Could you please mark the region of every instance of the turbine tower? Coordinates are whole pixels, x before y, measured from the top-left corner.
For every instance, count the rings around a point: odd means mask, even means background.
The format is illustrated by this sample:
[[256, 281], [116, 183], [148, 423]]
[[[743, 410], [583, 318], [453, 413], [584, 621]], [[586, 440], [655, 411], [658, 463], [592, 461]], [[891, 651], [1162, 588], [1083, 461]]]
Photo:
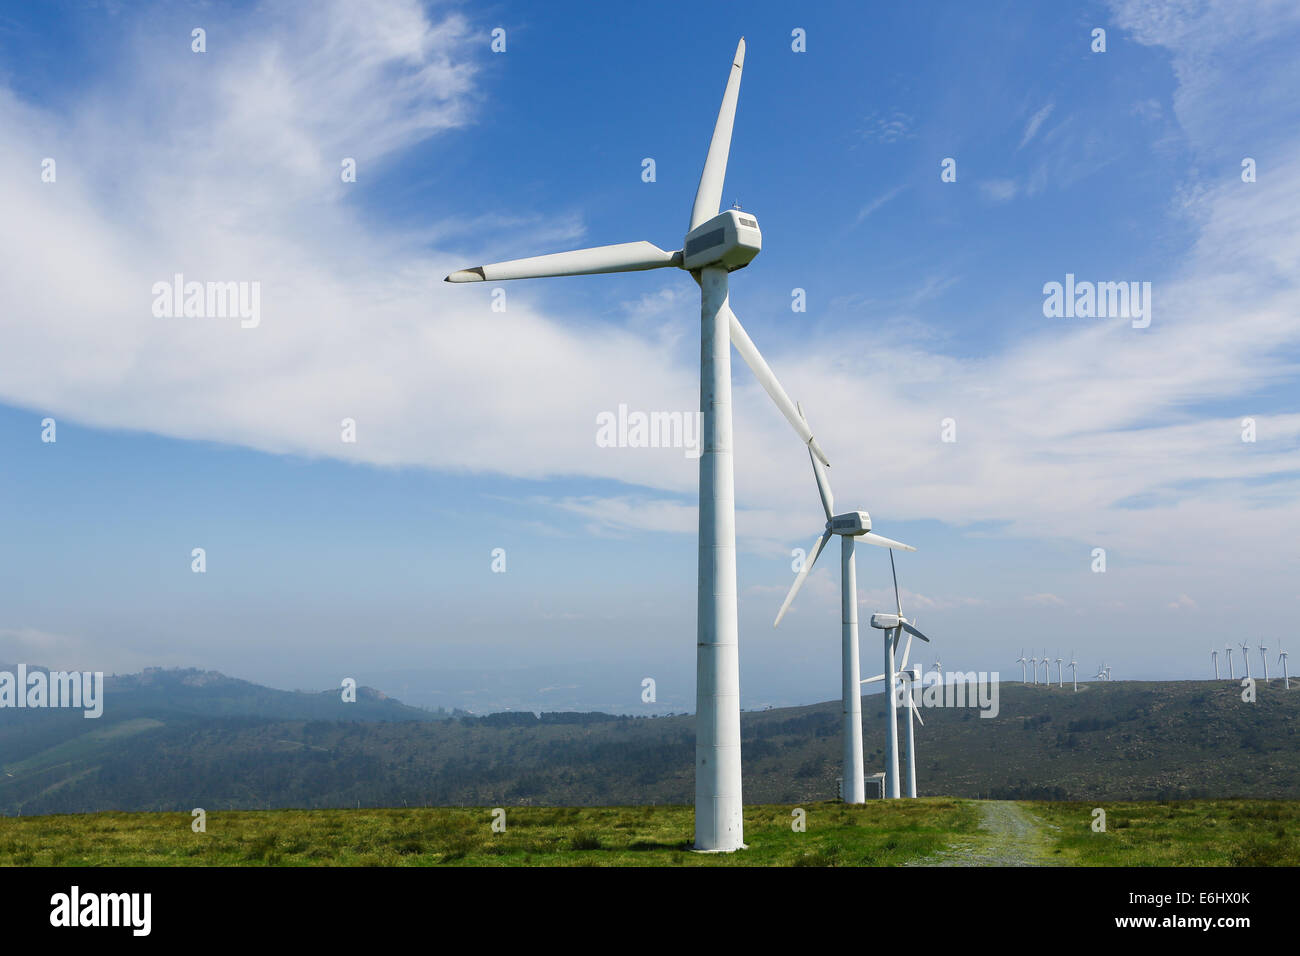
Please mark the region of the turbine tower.
[[906, 664], [907, 653], [905, 650], [903, 668], [900, 674], [903, 684], [902, 689], [906, 695], [908, 706], [906, 743], [907, 765], [907, 789], [909, 798], [917, 798], [914, 725], [913, 718], [924, 725], [915, 702], [914, 685], [921, 678], [919, 665], [914, 665], [910, 671]]
[[1231, 644], [1225, 644], [1225, 649], [1229, 672], [1229, 679], [1234, 681], [1235, 677], [1232, 660], [1232, 648]]
[[1063, 687], [1063, 658], [1059, 656], [1059, 650], [1058, 653], [1058, 657], [1054, 660], [1058, 668], [1058, 688]]
[[1249, 663], [1249, 646], [1247, 642], [1243, 641], [1240, 646], [1242, 650], [1242, 656], [1244, 663], [1245, 676], [1248, 680], [1251, 677]]
[[[890, 552], [891, 569], [896, 599], [896, 613], [874, 613], [870, 621], [872, 627], [884, 631], [884, 651], [885, 671], [880, 675], [864, 680], [863, 684], [885, 679], [889, 674], [890, 684], [888, 691], [886, 739], [886, 784], [888, 796], [894, 798], [900, 797], [897, 729], [897, 696], [895, 690], [899, 675], [895, 665], [897, 645], [904, 630], [910, 635], [903, 656], [904, 664], [910, 652], [911, 637], [915, 636], [928, 643], [930, 639], [920, 632], [912, 621], [908, 621], [902, 614], [900, 593], [898, 589], [894, 557], [892, 548]], [[909, 696], [908, 700], [913, 714], [920, 718], [914, 700]]]
[[1077, 693], [1077, 670], [1078, 664], [1072, 649], [1071, 655], [1071, 659], [1068, 666], [1070, 666], [1072, 670], [1072, 679], [1074, 692]]
[[[907, 662], [910, 651], [911, 635], [909, 635], [899, 670], [895, 675], [895, 689], [890, 693], [896, 693], [908, 704], [908, 721], [905, 742], [905, 757], [907, 765], [907, 796], [914, 799], [917, 795], [916, 785], [914, 720], [925, 726], [915, 701], [914, 683], [921, 680], [920, 665], [913, 665], [909, 668]], [[884, 680], [884, 674], [862, 680], [863, 685]]]
[[1220, 679], [1219, 667], [1217, 657], [1218, 653], [1217, 649], [1212, 648], [1211, 653], [1214, 669], [1215, 680]]
[[1044, 667], [1044, 685], [1050, 687], [1050, 670], [1051, 662], [1046, 651], [1044, 651], [1043, 657], [1041, 662]]
[[754, 216], [734, 209], [719, 213], [745, 53], [743, 37], [736, 48], [681, 249], [672, 253], [646, 241], [615, 244], [473, 267], [452, 273], [446, 280], [455, 283], [628, 272], [673, 267], [689, 272], [701, 290], [701, 369], [700, 392], [702, 454], [699, 459], [695, 849], [706, 851], [732, 851], [743, 847], [738, 646], [730, 339], [807, 447], [825, 465], [829, 463], [791, 402], [747, 336], [729, 304], [729, 274], [748, 265], [761, 250], [761, 232]]
[[1281, 647], [1281, 642], [1279, 642], [1279, 664], [1282, 668], [1284, 679], [1284, 689], [1289, 690], [1288, 655], [1287, 651]]
[[1033, 684], [1037, 686], [1038, 680], [1037, 667], [1038, 661], [1037, 657], [1030, 657], [1029, 662], [1033, 677]]
[[1023, 654], [1023, 648], [1021, 654], [1014, 662], [1022, 664], [1022, 683], [1028, 683], [1027, 676], [1027, 671], [1026, 667], [1027, 661]]
[[1267, 663], [1267, 647], [1262, 644], [1259, 647], [1263, 662], [1264, 679], [1266, 684], [1269, 682], [1269, 677]]
[[[878, 546], [915, 551], [912, 547], [871, 532], [871, 521], [868, 512], [856, 511], [835, 515], [833, 495], [823, 466], [810, 449], [809, 455], [826, 520], [825, 530], [814, 543], [776, 617], [773, 626], [778, 626], [831, 536], [839, 534], [841, 542], [842, 674], [842, 760], [843, 768], [841, 796], [845, 803], [857, 804], [866, 803], [862, 739], [861, 699], [855, 555], [855, 541], [859, 539]], [[798, 415], [803, 420], [802, 406], [795, 405]]]

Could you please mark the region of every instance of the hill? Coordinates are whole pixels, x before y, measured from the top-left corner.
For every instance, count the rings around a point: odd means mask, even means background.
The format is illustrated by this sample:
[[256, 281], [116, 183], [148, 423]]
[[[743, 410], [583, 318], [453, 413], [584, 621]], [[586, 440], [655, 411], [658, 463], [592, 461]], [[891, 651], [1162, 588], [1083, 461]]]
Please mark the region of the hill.
[[[592, 714], [502, 714], [444, 719], [377, 696], [345, 706], [337, 695], [293, 695], [193, 672], [149, 672], [110, 690], [103, 719], [50, 711], [0, 711], [0, 813], [22, 815], [103, 810], [160, 810], [452, 805], [589, 805], [688, 804], [693, 796], [693, 716], [639, 718]], [[1259, 702], [1243, 704], [1236, 684], [1205, 682], [1104, 682], [1068, 689], [1003, 684], [999, 716], [987, 720], [971, 709], [926, 709], [917, 734], [919, 791], [922, 795], [1063, 800], [1134, 800], [1225, 797], [1300, 798], [1300, 688], [1283, 692], [1280, 682], [1259, 686]], [[792, 804], [836, 797], [840, 757], [839, 703], [834, 702], [742, 715], [746, 803]], [[882, 769], [883, 697], [863, 698], [867, 771]]]

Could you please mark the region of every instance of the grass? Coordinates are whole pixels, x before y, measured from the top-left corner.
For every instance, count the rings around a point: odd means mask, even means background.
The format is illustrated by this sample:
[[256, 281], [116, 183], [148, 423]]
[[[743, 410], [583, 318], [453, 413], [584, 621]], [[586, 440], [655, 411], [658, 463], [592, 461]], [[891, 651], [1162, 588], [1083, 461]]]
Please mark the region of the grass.
[[807, 832], [794, 833], [789, 806], [752, 806], [745, 809], [745, 831], [750, 850], [737, 854], [697, 854], [689, 851], [694, 819], [691, 807], [507, 808], [505, 833], [492, 832], [490, 808], [451, 808], [212, 812], [207, 815], [207, 833], [192, 833], [189, 813], [107, 813], [0, 819], [0, 864], [20, 865], [265, 866], [333, 865], [356, 866], [566, 866], [891, 865], [941, 850], [952, 835], [975, 830], [980, 814], [968, 800], [930, 799], [849, 807], [837, 802], [805, 804]]
[[[1094, 866], [1300, 866], [1300, 801], [1218, 800], [1094, 803], [1031, 803], [1021, 804], [1048, 827], [1055, 846], [1049, 851], [1068, 864]], [[1092, 831], [1093, 811], [1097, 806], [1106, 811], [1106, 832]]]
[[[696, 854], [689, 851], [694, 812], [687, 806], [506, 808], [506, 832], [493, 833], [491, 808], [233, 811], [208, 813], [206, 833], [192, 833], [189, 813], [107, 813], [0, 818], [0, 864], [27, 866], [441, 866], [889, 866], [934, 854], [979, 832], [980, 803], [968, 800], [929, 798], [846, 806], [838, 802], [805, 803], [807, 832], [793, 832], [790, 806], [749, 806], [745, 811], [746, 852], [734, 854]], [[1107, 832], [1091, 831], [1093, 803], [1019, 803], [1042, 827], [1042, 842], [1049, 859], [1064, 865], [1105, 866], [1300, 866], [1300, 801], [1213, 800], [1106, 804]]]

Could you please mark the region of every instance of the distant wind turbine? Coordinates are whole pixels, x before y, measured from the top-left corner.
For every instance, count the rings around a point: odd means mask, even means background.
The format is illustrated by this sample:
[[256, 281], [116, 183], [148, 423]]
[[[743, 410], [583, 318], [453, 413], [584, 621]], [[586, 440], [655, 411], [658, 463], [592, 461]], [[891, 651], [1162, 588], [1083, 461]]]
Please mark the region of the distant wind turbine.
[[1217, 649], [1212, 648], [1211, 653], [1214, 669], [1214, 675], [1216, 680], [1220, 679], [1220, 675], [1217, 657], [1218, 653]]
[[1068, 666], [1070, 666], [1072, 670], [1073, 691], [1077, 693], [1077, 670], [1078, 664], [1072, 648], [1071, 659]]
[[1263, 662], [1264, 679], [1266, 684], [1269, 682], [1269, 677], [1267, 663], [1267, 647], [1262, 644], [1259, 647]]
[[1289, 690], [1289, 675], [1287, 667], [1288, 665], [1288, 653], [1281, 646], [1281, 642], [1279, 642], [1279, 663], [1282, 669], [1284, 677], [1284, 688]]
[[1249, 663], [1249, 647], [1248, 643], [1243, 641], [1240, 646], [1241, 646], [1245, 672], [1245, 676], [1248, 680], [1251, 677]]
[[1232, 648], [1231, 644], [1225, 644], [1225, 649], [1229, 672], [1229, 679], [1234, 680], [1235, 678], [1232, 657]]
[[1028, 683], [1027, 676], [1027, 668], [1026, 670], [1027, 659], [1024, 657], [1023, 648], [1021, 654], [1014, 662], [1022, 664], [1022, 683]]
[[[810, 449], [809, 455], [826, 520], [825, 530], [814, 543], [774, 620], [774, 627], [778, 626], [830, 538], [839, 534], [841, 543], [842, 671], [842, 798], [846, 803], [860, 804], [865, 802], [864, 764], [862, 734], [858, 612], [855, 555], [855, 541], [859, 539], [877, 546], [915, 551], [913, 547], [873, 533], [869, 514], [860, 510], [834, 515], [834, 498], [822, 463]], [[795, 405], [800, 420], [804, 421], [802, 406]]]
[[1038, 675], [1037, 670], [1038, 658], [1034, 656], [1029, 659], [1029, 663], [1032, 670], [1033, 678], [1033, 684], [1037, 686], [1038, 680]]
[[[928, 643], [930, 639], [917, 629], [914, 623], [903, 616], [897, 580], [893, 549], [890, 549], [890, 556], [896, 601], [896, 613], [874, 613], [870, 620], [871, 627], [884, 631], [884, 654], [885, 670], [881, 675], [862, 681], [863, 684], [885, 679], [888, 674], [890, 683], [886, 712], [886, 777], [887, 793], [890, 798], [900, 797], [897, 731], [897, 704], [895, 690], [900, 668], [896, 668], [896, 648], [904, 630], [910, 635], [904, 651], [904, 662], [910, 651], [911, 637], [916, 637]], [[920, 719], [914, 702], [909, 696], [911, 711]]]
[[1058, 652], [1058, 656], [1055, 661], [1058, 668], [1058, 688], [1063, 687], [1063, 658], [1059, 656], [1059, 649]]

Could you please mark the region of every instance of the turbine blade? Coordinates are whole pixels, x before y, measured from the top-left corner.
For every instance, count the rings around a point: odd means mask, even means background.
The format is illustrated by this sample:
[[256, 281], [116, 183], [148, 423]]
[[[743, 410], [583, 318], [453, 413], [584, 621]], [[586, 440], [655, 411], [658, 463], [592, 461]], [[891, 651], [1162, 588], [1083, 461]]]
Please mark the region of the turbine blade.
[[913, 696], [910, 693], [908, 698], [911, 709], [917, 720], [924, 727], [924, 722]]
[[910, 649], [912, 642], [912, 636], [910, 632], [907, 641], [904, 647], [904, 651], [899, 669], [901, 671], [906, 669], [910, 653]]
[[805, 561], [783, 603], [774, 622], [774, 627], [778, 626], [812, 568], [831, 535], [828, 529], [815, 542], [811, 553]]
[[877, 534], [873, 532], [868, 532], [866, 534], [855, 536], [857, 540], [872, 544], [878, 546], [891, 549], [891, 558], [892, 556], [892, 550], [903, 550], [911, 552], [916, 552], [916, 548], [901, 542]]
[[860, 684], [866, 684], [884, 680], [885, 676], [884, 674], [880, 674], [860, 681]]
[[668, 252], [647, 241], [641, 241], [581, 249], [479, 266], [455, 272], [447, 276], [445, 281], [455, 283], [640, 271], [677, 265], [682, 261], [680, 252]]
[[731, 142], [732, 132], [745, 53], [745, 42], [742, 36], [736, 50], [695, 199], [688, 232], [718, 214]]
[[901, 626], [911, 635], [917, 637], [926, 642], [930, 642], [930, 639], [923, 634], [910, 623], [906, 622], [901, 622]]
[[799, 407], [791, 400], [739, 321], [733, 310], [727, 304], [731, 341], [758, 381], [812, 453], [824, 464], [829, 465], [829, 461], [818, 445]]
[[832, 519], [834, 510], [834, 500], [824, 468], [814, 455], [810, 447], [809, 453], [818, 487], [819, 494], [828, 523]]
[[895, 564], [892, 548], [890, 554], [891, 570], [896, 598], [897, 615], [900, 619], [902, 617], [901, 600], [897, 583]]

